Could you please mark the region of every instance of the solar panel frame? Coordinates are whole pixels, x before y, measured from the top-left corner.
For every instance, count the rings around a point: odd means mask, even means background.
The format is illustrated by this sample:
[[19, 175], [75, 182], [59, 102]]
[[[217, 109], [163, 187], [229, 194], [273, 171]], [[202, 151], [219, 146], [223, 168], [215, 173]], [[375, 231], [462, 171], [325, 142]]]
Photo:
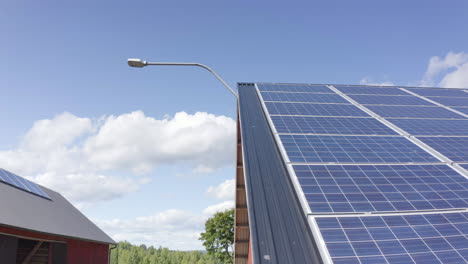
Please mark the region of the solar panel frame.
[[454, 118], [463, 119], [464, 117], [458, 114], [448, 110], [442, 107], [434, 106], [402, 106], [372, 105], [368, 105], [367, 108], [382, 117], [389, 118], [397, 118], [401, 117], [410, 118], [426, 118], [430, 119], [437, 118]]
[[353, 105], [349, 104], [327, 104], [305, 103], [294, 103], [272, 102], [265, 102], [266, 107], [271, 115], [290, 115], [313, 116], [353, 116], [360, 117], [364, 116], [368, 117], [369, 115], [357, 107]]
[[365, 165], [293, 165], [293, 169], [302, 189], [312, 213], [356, 213], [379, 212], [393, 212], [440, 209], [456, 209], [468, 207], [468, 179], [446, 165], [376, 165], [369, 164]]
[[327, 117], [297, 116], [270, 116], [277, 133], [285, 134], [286, 133], [309, 134], [346, 134], [369, 135], [398, 135], [398, 133], [374, 118], [346, 117]]
[[465, 114], [468, 115], [468, 107], [450, 107], [453, 108], [455, 110], [456, 110]]
[[295, 92], [296, 93], [287, 92], [277, 93], [279, 92], [261, 92], [262, 97], [264, 101], [271, 102], [303, 102], [308, 103], [312, 102], [319, 103], [337, 103], [350, 104], [340, 96], [336, 94], [311, 93]]
[[388, 118], [387, 121], [388, 121], [412, 135], [419, 136], [468, 136], [468, 119], [410, 119]]
[[453, 107], [468, 107], [468, 97], [426, 97], [429, 99], [446, 106]]
[[[392, 216], [388, 215], [364, 216], [315, 217], [313, 221], [319, 230], [321, 240], [326, 244], [329, 262], [338, 263], [362, 263], [367, 260], [381, 260], [385, 262], [371, 262], [375, 263], [461, 263], [468, 262], [468, 257], [466, 253], [468, 229], [464, 226], [468, 225], [467, 212], [465, 212], [406, 214]], [[449, 260], [457, 260], [454, 262], [446, 262]]]
[[[286, 151], [287, 156], [290, 162], [297, 163], [328, 163], [332, 162], [347, 163], [394, 163], [417, 162], [427, 163], [430, 162], [439, 162], [439, 160], [418, 146], [409, 141], [407, 138], [399, 136], [345, 136], [315, 135], [279, 135], [281, 141]], [[372, 150], [369, 146], [373, 146]]]
[[422, 141], [429, 146], [439, 152], [453, 161], [458, 162], [468, 162], [468, 137], [418, 137], [418, 139]]
[[4, 183], [22, 190], [27, 192], [50, 200], [50, 198], [47, 193], [42, 190], [38, 185], [26, 179], [15, 174], [4, 169], [0, 168], [0, 181]]
[[463, 91], [464, 90], [453, 89], [433, 88], [405, 88], [407, 89], [412, 92], [413, 92], [422, 96], [429, 97], [468, 97], [468, 93]]
[[340, 90], [343, 93], [349, 95], [355, 94], [366, 95], [408, 95], [407, 93], [396, 87], [389, 87], [367, 86], [347, 86], [333, 85], [336, 89]]
[[350, 94], [349, 97], [358, 103], [364, 105], [400, 105], [405, 106], [403, 105], [410, 106], [436, 106], [429, 102], [415, 96], [409, 94], [405, 95], [356, 95]]
[[335, 93], [331, 90], [325, 85], [314, 85], [292, 84], [273, 84], [259, 83], [255, 83], [256, 87], [258, 91], [284, 92], [296, 92], [319, 93], [328, 93], [333, 94]]

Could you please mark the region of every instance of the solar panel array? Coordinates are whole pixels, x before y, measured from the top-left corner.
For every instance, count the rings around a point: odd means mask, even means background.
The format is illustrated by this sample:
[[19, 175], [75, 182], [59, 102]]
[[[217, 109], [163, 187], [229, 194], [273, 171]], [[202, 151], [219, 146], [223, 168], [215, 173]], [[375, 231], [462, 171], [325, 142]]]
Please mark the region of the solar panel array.
[[8, 171], [0, 168], [0, 181], [30, 193], [46, 198], [50, 200], [50, 198], [47, 193], [42, 190], [41, 187], [34, 183], [26, 179]]
[[325, 263], [468, 263], [468, 135], [468, 91], [460, 89], [416, 88], [282, 84], [256, 84], [257, 91], [300, 200], [309, 219], [319, 245], [325, 245], [321, 250]]

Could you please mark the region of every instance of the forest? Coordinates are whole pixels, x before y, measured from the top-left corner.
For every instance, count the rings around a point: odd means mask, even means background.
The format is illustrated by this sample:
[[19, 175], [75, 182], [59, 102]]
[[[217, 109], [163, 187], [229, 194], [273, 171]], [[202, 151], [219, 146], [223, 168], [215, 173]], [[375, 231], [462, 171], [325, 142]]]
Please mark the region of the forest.
[[129, 242], [119, 242], [116, 248], [111, 251], [111, 264], [214, 264], [218, 263], [215, 258], [202, 251], [178, 251], [160, 247], [161, 248], [148, 247], [144, 245], [139, 246], [130, 244]]

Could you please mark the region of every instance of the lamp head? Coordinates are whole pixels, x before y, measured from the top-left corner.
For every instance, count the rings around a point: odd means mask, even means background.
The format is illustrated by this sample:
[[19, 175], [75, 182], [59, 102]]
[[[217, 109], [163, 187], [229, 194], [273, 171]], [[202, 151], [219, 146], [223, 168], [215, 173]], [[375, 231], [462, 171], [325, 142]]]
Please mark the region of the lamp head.
[[131, 67], [136, 67], [141, 68], [145, 66], [146, 66], [147, 62], [140, 59], [135, 58], [131, 58], [129, 59], [128, 60], [128, 65]]

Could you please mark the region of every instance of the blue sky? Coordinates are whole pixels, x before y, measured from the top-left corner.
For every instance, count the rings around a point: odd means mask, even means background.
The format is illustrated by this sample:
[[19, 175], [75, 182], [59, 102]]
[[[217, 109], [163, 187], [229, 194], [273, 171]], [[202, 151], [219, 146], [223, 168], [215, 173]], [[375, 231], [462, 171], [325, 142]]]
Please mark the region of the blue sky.
[[128, 68], [126, 58], [139, 57], [154, 61], [198, 62], [211, 66], [233, 86], [238, 82], [342, 83], [347, 84], [371, 83], [468, 87], [468, 21], [466, 1], [319, 1], [272, 3], [268, 1], [175, 1], [168, 3], [155, 1], [0, 1], [0, 28], [4, 38], [0, 45], [0, 56], [7, 60], [0, 64], [0, 120], [3, 125], [0, 131], [0, 166], [59, 191], [115, 238], [179, 249], [202, 248], [196, 238], [206, 217], [217, 208], [224, 208], [232, 204], [234, 169], [234, 148], [236, 103], [233, 96], [207, 72], [197, 68], [150, 67], [142, 69]]

